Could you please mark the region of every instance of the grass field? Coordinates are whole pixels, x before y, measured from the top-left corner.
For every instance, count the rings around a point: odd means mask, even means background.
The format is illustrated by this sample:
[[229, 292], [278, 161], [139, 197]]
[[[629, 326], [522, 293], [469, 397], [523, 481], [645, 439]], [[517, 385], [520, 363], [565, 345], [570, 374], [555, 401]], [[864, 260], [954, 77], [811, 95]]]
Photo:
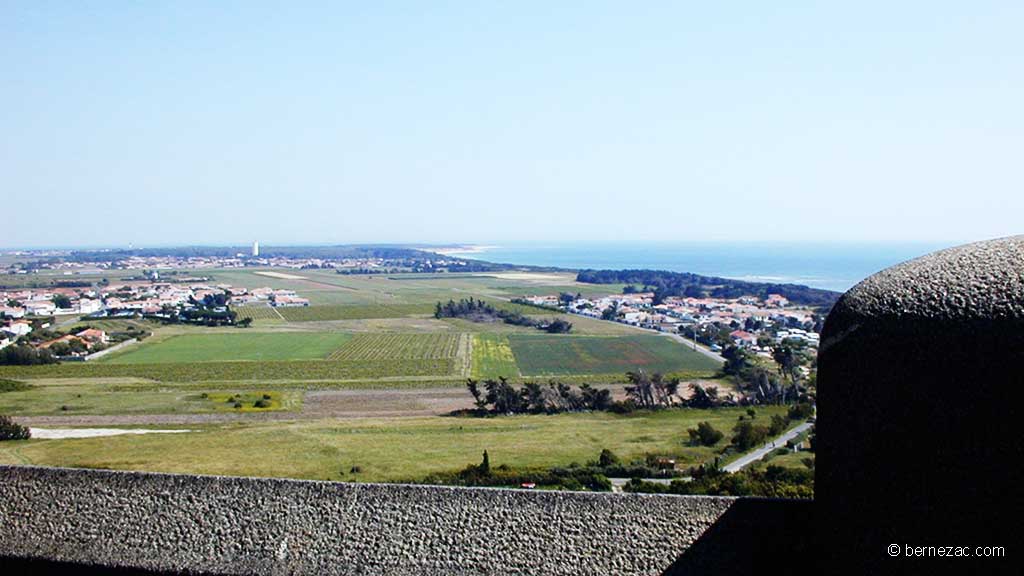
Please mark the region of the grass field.
[[306, 307], [283, 307], [276, 309], [284, 319], [290, 322], [302, 322], [380, 318], [397, 318], [415, 315], [426, 315], [433, 314], [434, 306], [427, 304], [390, 304], [388, 305], [317, 305]]
[[189, 334], [174, 336], [165, 340], [136, 347], [125, 353], [112, 356], [100, 362], [115, 364], [139, 364], [252, 361], [297, 360], [323, 359], [343, 345], [352, 336], [341, 333], [328, 333], [244, 332], [231, 334]]
[[80, 379], [122, 377], [131, 377], [170, 382], [235, 381], [241, 380], [264, 381], [287, 380], [337, 380], [431, 376], [441, 377], [459, 375], [458, 364], [452, 359], [429, 359], [425, 360], [377, 360], [343, 361], [312, 360], [167, 363], [133, 364], [93, 362], [56, 364], [39, 366], [0, 366], [0, 378], [23, 379], [48, 378], [76, 378]]
[[474, 378], [495, 378], [500, 377], [513, 378], [519, 375], [519, 370], [516, 363], [515, 358], [506, 336], [499, 334], [474, 334], [472, 361], [472, 374]]
[[520, 372], [525, 376], [546, 376], [553, 375], [621, 373], [632, 370], [644, 369], [649, 372], [704, 371], [710, 372], [720, 367], [718, 363], [668, 338], [655, 335], [642, 335], [618, 337], [589, 337], [558, 335], [517, 335], [508, 336]]
[[[15, 441], [0, 443], [0, 462], [170, 472], [369, 481], [407, 481], [420, 479], [431, 473], [454, 470], [479, 463], [483, 450], [489, 451], [491, 466], [563, 466], [595, 460], [603, 447], [610, 449], [625, 461], [641, 458], [648, 453], [674, 457], [683, 464], [696, 464], [712, 458], [715, 451], [723, 447], [743, 408], [710, 410], [683, 409], [625, 415], [592, 413], [484, 418], [406, 418], [186, 426], [197, 432], [171, 435], [118, 436], [92, 439]], [[689, 447], [686, 430], [705, 420], [727, 434], [717, 447]], [[759, 408], [759, 419], [786, 412], [784, 407]], [[363, 472], [350, 474], [351, 466], [359, 466]]]
[[[71, 381], [37, 385], [30, 390], [0, 394], [0, 413], [15, 416], [51, 415], [56, 416], [93, 415], [160, 414], [190, 414], [231, 411], [236, 410], [225, 402], [228, 397], [238, 395], [252, 399], [242, 411], [297, 410], [302, 404], [302, 390], [236, 390], [220, 387], [181, 387], [126, 380]], [[264, 394], [271, 395], [270, 407], [262, 409], [251, 408], [252, 403]]]

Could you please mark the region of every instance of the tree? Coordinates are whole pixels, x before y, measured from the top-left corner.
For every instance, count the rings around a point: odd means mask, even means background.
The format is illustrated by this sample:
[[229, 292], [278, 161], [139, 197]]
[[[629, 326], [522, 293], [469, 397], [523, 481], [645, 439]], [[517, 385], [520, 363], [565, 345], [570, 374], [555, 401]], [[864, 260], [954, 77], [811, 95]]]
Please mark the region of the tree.
[[471, 378], [467, 380], [467, 387], [474, 399], [474, 403], [477, 409], [482, 411], [486, 410], [487, 400], [482, 394], [479, 388], [478, 381]]
[[587, 409], [595, 411], [601, 411], [609, 409], [612, 403], [610, 391], [606, 389], [597, 389], [585, 383], [580, 386], [580, 391], [584, 405]]
[[617, 301], [616, 301], [602, 311], [602, 320], [615, 320], [618, 318], [619, 310], [619, 305]]
[[749, 421], [745, 420], [736, 425], [733, 431], [734, 434], [731, 443], [741, 450], [748, 450], [763, 443], [768, 435], [768, 427], [756, 425]]
[[798, 378], [797, 369], [806, 359], [805, 344], [799, 340], [791, 339], [787, 339], [772, 348], [772, 358], [779, 366], [781, 374], [785, 377], [788, 377], [791, 383], [795, 384]]
[[51, 351], [46, 349], [38, 350], [27, 344], [17, 344], [0, 350], [0, 365], [28, 365], [49, 364], [56, 363], [58, 360]]
[[487, 450], [484, 450], [481, 463], [479, 467], [479, 470], [482, 475], [487, 475], [490, 473], [490, 469], [489, 456]]
[[530, 382], [524, 384], [522, 391], [523, 399], [528, 410], [533, 413], [543, 413], [547, 411], [548, 407], [544, 395], [544, 391], [540, 384]]
[[712, 446], [718, 443], [724, 436], [723, 432], [716, 430], [709, 422], [705, 421], [699, 423], [696, 429], [689, 429], [688, 433], [693, 444], [704, 446]]
[[780, 415], [773, 415], [769, 429], [769, 434], [774, 437], [782, 434], [788, 426], [788, 419]]
[[71, 308], [72, 304], [70, 298], [62, 294], [55, 294], [51, 300], [54, 305], [58, 308], [62, 309], [66, 309]]
[[602, 449], [598, 461], [598, 465], [603, 468], [620, 464], [620, 459], [611, 451], [607, 449]]
[[7, 440], [22, 440], [31, 438], [31, 432], [29, 428], [25, 426], [16, 423], [9, 416], [0, 415], [0, 441]]
[[715, 407], [720, 403], [718, 396], [718, 391], [716, 387], [705, 387], [698, 384], [689, 384], [692, 391], [690, 398], [686, 403], [687, 407], [705, 409]]
[[561, 319], [555, 319], [544, 328], [549, 333], [554, 333], [558, 334], [571, 332], [572, 328], [572, 323], [566, 321]]

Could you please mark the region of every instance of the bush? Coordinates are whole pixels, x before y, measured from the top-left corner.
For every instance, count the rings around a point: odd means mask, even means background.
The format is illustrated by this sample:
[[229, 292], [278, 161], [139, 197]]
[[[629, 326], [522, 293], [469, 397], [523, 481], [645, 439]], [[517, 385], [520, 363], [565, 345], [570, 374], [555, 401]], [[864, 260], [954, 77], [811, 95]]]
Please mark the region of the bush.
[[773, 415], [769, 429], [769, 434], [772, 436], [777, 436], [782, 434], [788, 428], [788, 420], [780, 415]]
[[598, 465], [603, 468], [619, 464], [620, 460], [614, 453], [607, 449], [602, 449], [598, 461]]
[[734, 446], [741, 450], [745, 451], [750, 449], [763, 443], [768, 435], [768, 428], [764, 426], [757, 426], [748, 421], [744, 421], [737, 424], [734, 428], [734, 435], [731, 441]]
[[267, 394], [263, 394], [262, 397], [265, 400], [271, 400], [271, 395]]
[[37, 350], [28, 345], [22, 344], [7, 347], [0, 351], [0, 365], [29, 365], [52, 364], [57, 362], [58, 360], [50, 350]]
[[814, 406], [809, 403], [799, 403], [790, 407], [787, 415], [790, 420], [806, 420], [814, 415]]
[[0, 379], [0, 393], [7, 392], [25, 391], [33, 388], [33, 386], [24, 382], [6, 379]]
[[233, 404], [233, 406], [235, 409], [239, 409], [243, 407], [242, 403], [237, 401]]
[[16, 423], [7, 416], [0, 415], [0, 441], [7, 440], [22, 440], [31, 438], [31, 432], [29, 428], [25, 426]]
[[257, 408], [269, 408], [271, 404], [267, 400], [263, 399], [259, 399], [254, 403], [254, 407]]
[[723, 432], [716, 430], [709, 422], [705, 421], [699, 423], [696, 429], [689, 429], [688, 432], [691, 442], [696, 445], [708, 446], [712, 446], [718, 443], [724, 436]]

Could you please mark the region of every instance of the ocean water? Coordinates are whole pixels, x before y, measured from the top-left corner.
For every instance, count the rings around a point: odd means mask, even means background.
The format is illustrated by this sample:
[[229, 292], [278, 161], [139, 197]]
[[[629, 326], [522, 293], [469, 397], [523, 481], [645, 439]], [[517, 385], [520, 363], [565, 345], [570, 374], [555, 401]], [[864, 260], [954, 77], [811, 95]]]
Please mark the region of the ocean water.
[[838, 291], [845, 291], [868, 276], [887, 267], [948, 246], [940, 244], [829, 244], [733, 243], [710, 243], [646, 243], [642, 244], [562, 243], [508, 244], [475, 247], [471, 250], [450, 253], [463, 257], [510, 264], [560, 267], [579, 269], [654, 269], [685, 272], [759, 282], [791, 283]]

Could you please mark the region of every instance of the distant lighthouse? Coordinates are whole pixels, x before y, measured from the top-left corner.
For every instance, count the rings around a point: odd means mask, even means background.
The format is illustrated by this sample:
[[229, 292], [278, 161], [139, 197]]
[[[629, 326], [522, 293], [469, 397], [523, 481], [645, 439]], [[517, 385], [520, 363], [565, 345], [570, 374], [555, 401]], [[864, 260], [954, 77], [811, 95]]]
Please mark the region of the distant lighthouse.
[[252, 257], [258, 257], [259, 255], [259, 245], [258, 241], [254, 241], [252, 247]]

